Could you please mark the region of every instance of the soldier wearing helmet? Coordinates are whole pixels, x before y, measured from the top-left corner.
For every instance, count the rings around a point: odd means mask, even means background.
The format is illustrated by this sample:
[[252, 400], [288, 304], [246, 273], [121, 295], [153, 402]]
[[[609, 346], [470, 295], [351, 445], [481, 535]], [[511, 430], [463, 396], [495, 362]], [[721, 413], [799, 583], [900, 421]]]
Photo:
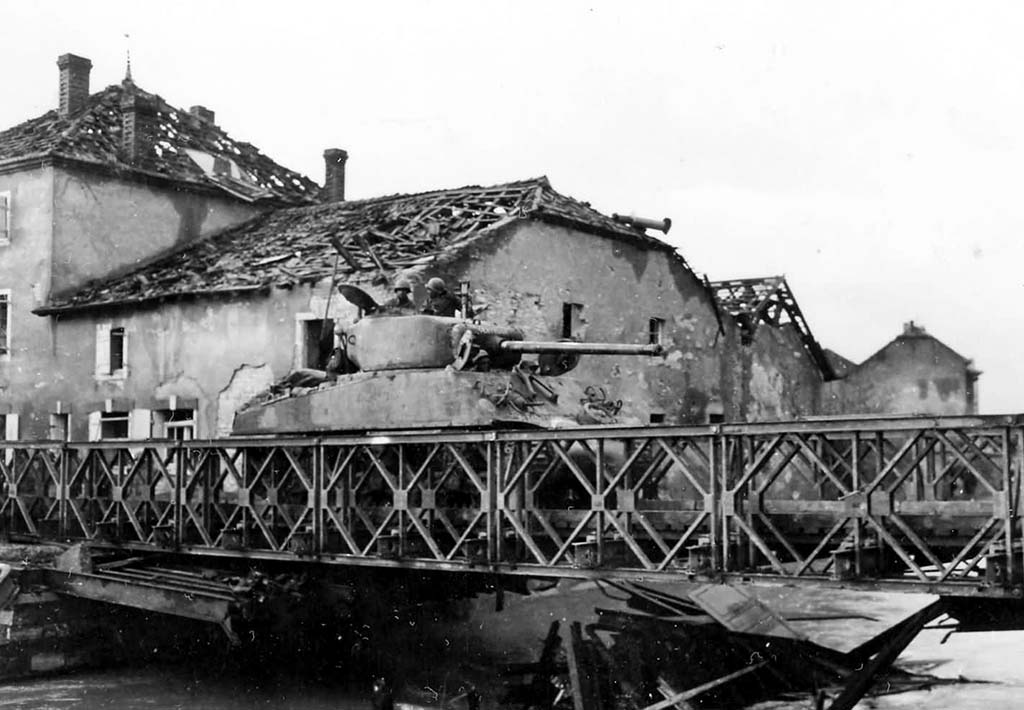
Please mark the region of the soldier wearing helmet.
[[[427, 295], [427, 301], [422, 313], [430, 315], [454, 317], [457, 310], [461, 308], [460, 300], [449, 292], [445, 283], [441, 278], [433, 277], [426, 283]], [[462, 314], [464, 318], [472, 318], [472, 310], [467, 308], [470, 312]]]
[[395, 282], [393, 287], [394, 295], [383, 303], [380, 307], [379, 312], [385, 312], [398, 313], [404, 311], [411, 313], [415, 312], [415, 304], [411, 297], [412, 286], [409, 280], [404, 277], [399, 277]]

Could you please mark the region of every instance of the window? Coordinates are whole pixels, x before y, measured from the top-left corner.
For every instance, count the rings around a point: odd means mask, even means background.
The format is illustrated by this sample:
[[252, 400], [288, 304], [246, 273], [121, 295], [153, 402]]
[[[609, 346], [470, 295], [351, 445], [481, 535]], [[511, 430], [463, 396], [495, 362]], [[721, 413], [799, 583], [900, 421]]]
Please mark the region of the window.
[[100, 438], [105, 440], [108, 439], [127, 439], [129, 436], [129, 411], [112, 411], [110, 412], [101, 412], [99, 417], [100, 427]]
[[195, 415], [193, 409], [175, 409], [171, 410], [159, 410], [154, 413], [154, 437], [163, 438], [179, 441], [188, 441], [194, 439], [195, 429]]
[[109, 366], [111, 374], [124, 368], [124, 355], [125, 333], [123, 326], [110, 329], [109, 350]]
[[11, 315], [10, 306], [10, 290], [0, 290], [0, 356], [8, 356], [10, 353], [10, 319]]
[[0, 245], [5, 245], [10, 244], [11, 224], [11, 195], [9, 191], [0, 192]]
[[649, 344], [654, 345], [662, 345], [664, 332], [665, 320], [661, 318], [651, 318], [649, 321]]
[[300, 317], [298, 335], [298, 367], [305, 368], [324, 369], [334, 345], [334, 319], [309, 319]]
[[119, 401], [107, 400], [105, 409], [88, 412], [88, 436], [90, 441], [105, 440], [123, 440], [128, 439], [137, 441], [151, 438], [152, 418], [152, 412], [148, 409], [132, 408], [131, 402], [126, 400]]
[[49, 439], [59, 441], [70, 441], [70, 415], [67, 413], [55, 413], [50, 415], [49, 432]]
[[580, 333], [582, 322], [581, 314], [584, 305], [576, 303], [563, 303], [562, 316], [562, 338], [572, 338], [577, 337]]
[[96, 342], [96, 368], [95, 373], [97, 378], [123, 378], [127, 376], [127, 335], [125, 327], [108, 324], [98, 324]]

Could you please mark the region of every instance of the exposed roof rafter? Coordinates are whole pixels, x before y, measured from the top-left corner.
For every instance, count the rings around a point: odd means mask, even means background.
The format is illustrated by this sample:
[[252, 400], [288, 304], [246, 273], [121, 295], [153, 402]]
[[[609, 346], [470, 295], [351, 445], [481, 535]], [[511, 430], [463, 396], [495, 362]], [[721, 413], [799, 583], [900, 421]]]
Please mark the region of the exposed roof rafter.
[[819, 368], [825, 381], [836, 380], [838, 376], [820, 344], [816, 340], [800, 309], [784, 276], [727, 280], [712, 282], [711, 287], [720, 306], [734, 318], [741, 329], [743, 344], [750, 344], [753, 340], [758, 326], [762, 323], [775, 327], [791, 325], [796, 329], [811, 358]]

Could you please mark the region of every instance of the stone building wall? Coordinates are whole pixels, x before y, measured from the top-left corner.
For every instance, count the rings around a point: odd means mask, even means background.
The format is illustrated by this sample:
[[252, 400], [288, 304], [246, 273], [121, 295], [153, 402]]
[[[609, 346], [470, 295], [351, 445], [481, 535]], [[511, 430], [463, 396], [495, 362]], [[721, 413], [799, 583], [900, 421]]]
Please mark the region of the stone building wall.
[[905, 325], [903, 333], [862, 363], [849, 369], [844, 379], [824, 386], [822, 397], [822, 411], [828, 414], [914, 414], [955, 415], [977, 413], [976, 379], [979, 373], [972, 368], [971, 362], [912, 322]]

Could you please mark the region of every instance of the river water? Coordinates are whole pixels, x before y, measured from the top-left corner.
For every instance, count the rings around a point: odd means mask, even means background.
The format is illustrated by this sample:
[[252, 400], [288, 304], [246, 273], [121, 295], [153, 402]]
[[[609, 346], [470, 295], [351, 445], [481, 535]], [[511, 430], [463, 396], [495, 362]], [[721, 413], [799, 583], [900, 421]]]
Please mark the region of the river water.
[[[132, 708], [201, 710], [259, 708], [290, 710], [370, 710], [369, 677], [332, 675], [306, 676], [292, 669], [285, 673], [266, 668], [247, 668], [244, 673], [211, 662], [83, 672], [71, 675], [0, 684], [0, 710]], [[419, 673], [410, 673], [396, 696], [414, 707], [440, 707], [431, 698], [457, 696], [462, 683], [471, 682], [484, 692], [484, 710], [492, 709], [498, 689], [493, 670], [498, 662], [512, 658], [495, 650], [516, 645], [534, 649], [551, 619], [565, 616], [557, 598], [537, 597], [513, 603], [520, 613], [483, 613], [481, 609], [431, 627], [441, 630], [441, 641], [423, 645], [424, 625], [410, 626], [406, 638], [396, 638], [392, 648], [403, 648]], [[863, 700], [859, 709], [998, 710], [1024, 708], [1024, 632], [955, 634], [942, 644], [945, 631], [925, 630], [899, 659], [911, 670], [950, 679], [961, 677], [978, 682], [950, 685]], [[811, 703], [774, 703], [759, 704], [758, 709], [809, 708]], [[465, 702], [445, 705], [452, 710], [463, 710]], [[573, 616], [590, 604], [574, 605]], [[430, 648], [452, 649], [450, 656]]]
[[240, 710], [250, 708], [271, 708], [285, 710], [367, 710], [370, 706], [367, 695], [352, 687], [285, 681], [255, 683], [250, 679], [220, 677], [180, 667], [98, 672], [86, 672], [64, 677], [34, 680], [0, 685], [0, 708], [7, 710], [21, 709], [60, 710], [71, 708], [91, 710], [104, 708], [119, 709], [145, 708], [155, 710], [187, 709], [192, 710]]
[[[120, 708], [143, 708], [151, 710], [238, 710], [257, 708], [288, 710], [369, 710], [371, 705], [365, 684], [353, 681], [305, 680], [297, 677], [275, 678], [221, 674], [212, 668], [176, 666], [79, 673], [74, 675], [0, 684], [0, 710], [46, 710]], [[983, 682], [948, 686], [869, 699], [856, 706], [861, 709], [898, 710], [917, 708], [932, 710], [995, 710], [1024, 708], [1024, 632], [1012, 632], [954, 635], [945, 645], [939, 644], [944, 632], [925, 631], [900, 659], [916, 664], [936, 664], [931, 673], [952, 679], [961, 676]], [[765, 704], [761, 708], [805, 707], [809, 704]], [[427, 706], [423, 691], [409, 702]]]

